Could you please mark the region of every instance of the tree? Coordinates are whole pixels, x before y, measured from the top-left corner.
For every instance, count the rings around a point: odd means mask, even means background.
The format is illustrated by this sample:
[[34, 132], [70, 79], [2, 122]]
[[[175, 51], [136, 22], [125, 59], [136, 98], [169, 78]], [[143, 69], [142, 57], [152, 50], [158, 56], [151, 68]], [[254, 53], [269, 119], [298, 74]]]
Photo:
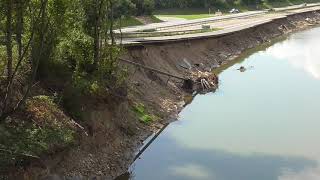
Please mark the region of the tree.
[[118, 0], [77, 0], [73, 1], [69, 0], [2, 0], [6, 3], [0, 5], [4, 9], [0, 13], [0, 17], [4, 17], [0, 22], [0, 26], [4, 27], [4, 41], [5, 49], [0, 45], [1, 54], [5, 53], [5, 80], [0, 76], [0, 121], [4, 121], [7, 117], [12, 115], [20, 109], [28, 98], [36, 80], [50, 76], [49, 72], [55, 64], [65, 64], [69, 66], [63, 71], [68, 71], [74, 84], [78, 83], [74, 77], [80, 77], [87, 81], [96, 82], [96, 78], [99, 76], [99, 81], [105, 84], [104, 79], [113, 79], [114, 73], [117, 68], [116, 60], [119, 52], [113, 32], [114, 26], [114, 19], [120, 15], [117, 14]]
[[[12, 41], [13, 31], [14, 31], [12, 26], [13, 22], [13, 16], [14, 12], [12, 0], [6, 0], [6, 41], [7, 63], [7, 77], [6, 86], [3, 99], [0, 116], [0, 122], [5, 120], [9, 116], [15, 113], [22, 105], [26, 100], [29, 94], [31, 88], [35, 79], [38, 69], [40, 58], [44, 44], [45, 39], [44, 39], [47, 28], [46, 15], [47, 4], [47, 0], [42, 0], [37, 4], [32, 4], [40, 6], [37, 10], [34, 6], [30, 6], [31, 15], [38, 14], [38, 15], [34, 17], [30, 17], [31, 21], [29, 39], [25, 45], [24, 49], [22, 49], [22, 42], [21, 37], [23, 25], [22, 14], [23, 9], [21, 5], [18, 5], [16, 11], [17, 16], [18, 30], [16, 30], [16, 42], [17, 40], [19, 54], [17, 59], [15, 60], [16, 64], [13, 69], [13, 45]], [[21, 94], [21, 98], [16, 99], [16, 95], [12, 91], [12, 86], [17, 76], [18, 71], [21, 67], [22, 61], [28, 59], [26, 56], [31, 46], [31, 72], [29, 78], [26, 78], [26, 90]], [[38, 36], [38, 39], [34, 38]]]

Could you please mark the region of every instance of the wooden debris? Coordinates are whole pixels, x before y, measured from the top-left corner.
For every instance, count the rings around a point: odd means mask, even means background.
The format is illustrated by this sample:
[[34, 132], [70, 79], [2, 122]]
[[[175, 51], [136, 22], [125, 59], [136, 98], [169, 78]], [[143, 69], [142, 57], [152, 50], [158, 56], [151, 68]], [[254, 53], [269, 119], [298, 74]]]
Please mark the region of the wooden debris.
[[219, 80], [218, 81], [218, 76], [211, 72], [207, 71], [203, 72], [198, 70], [197, 71], [193, 71], [191, 74], [191, 78], [193, 81], [195, 85], [194, 90], [200, 92], [200, 93], [203, 92], [213, 91], [217, 89], [218, 88], [218, 84]]

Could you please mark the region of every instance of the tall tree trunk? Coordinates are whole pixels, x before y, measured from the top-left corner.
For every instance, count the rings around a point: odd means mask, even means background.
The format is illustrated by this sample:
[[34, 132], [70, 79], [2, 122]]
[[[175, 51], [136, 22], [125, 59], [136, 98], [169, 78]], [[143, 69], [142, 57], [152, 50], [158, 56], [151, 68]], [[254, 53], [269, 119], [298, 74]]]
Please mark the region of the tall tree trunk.
[[6, 15], [6, 41], [7, 59], [7, 73], [8, 83], [12, 75], [13, 58], [12, 55], [12, 14], [13, 4], [12, 0], [6, 0], [6, 10], [7, 8]]
[[[48, 24], [46, 16], [46, 12], [47, 4], [48, 0], [42, 0], [41, 3], [41, 8], [39, 12], [39, 22], [33, 22], [33, 25], [31, 38], [27, 45], [25, 49], [21, 54], [21, 60], [20, 58], [18, 64], [20, 64], [26, 52], [29, 47], [30, 43], [32, 44], [32, 53], [31, 57], [32, 65], [31, 69], [32, 73], [29, 81], [27, 85], [27, 90], [23, 93], [22, 97], [18, 103], [13, 107], [15, 108], [7, 109], [5, 105], [0, 115], [0, 123], [4, 121], [7, 117], [15, 113], [25, 102], [29, 94], [35, 80], [37, 73], [41, 56], [43, 52], [44, 44], [45, 40], [45, 36], [48, 28]], [[38, 30], [39, 44], [35, 46], [34, 35], [37, 28]], [[10, 95], [10, 91], [8, 91], [6, 95], [5, 102], [9, 95]], [[15, 71], [15, 73], [18, 68], [18, 66], [16, 66]], [[40, 26], [36, 28], [35, 27], [35, 26]], [[11, 80], [11, 82], [13, 78], [12, 76]]]
[[110, 4], [110, 15], [109, 22], [110, 20], [110, 25], [109, 32], [110, 30], [110, 35], [112, 46], [115, 44], [115, 41], [113, 29], [114, 27], [113, 28], [114, 24], [114, 4], [113, 0], [109, 0]]
[[115, 61], [114, 54], [115, 39], [113, 30], [114, 26], [114, 0], [109, 0], [110, 12], [109, 17], [108, 21], [109, 19], [109, 24], [110, 24], [109, 28], [109, 32], [111, 40], [111, 51], [109, 53], [109, 72], [107, 73], [111, 74], [114, 66]]
[[[12, 47], [12, 14], [13, 4], [12, 0], [6, 0], [6, 42], [7, 63], [7, 86], [8, 88], [11, 83], [12, 74], [13, 68], [12, 69], [13, 64]], [[7, 88], [6, 90], [5, 97], [3, 98], [2, 111], [2, 115], [6, 110], [8, 102], [8, 99], [11, 94], [11, 89]]]
[[101, 12], [102, 8], [103, 0], [95, 0], [95, 14], [94, 31], [94, 61], [93, 66], [94, 64], [94, 69], [97, 69], [100, 56], [100, 40], [101, 22]]
[[22, 39], [23, 23], [23, 1], [25, 0], [17, 0], [17, 5], [16, 22], [16, 38], [18, 49], [18, 59], [21, 59], [22, 57], [23, 46], [22, 45]]

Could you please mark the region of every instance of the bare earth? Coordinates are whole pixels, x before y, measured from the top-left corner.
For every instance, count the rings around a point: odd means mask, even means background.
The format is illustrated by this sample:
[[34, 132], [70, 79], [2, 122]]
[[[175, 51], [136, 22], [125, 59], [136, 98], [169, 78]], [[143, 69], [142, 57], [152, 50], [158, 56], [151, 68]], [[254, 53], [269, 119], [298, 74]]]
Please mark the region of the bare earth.
[[[44, 158], [40, 166], [37, 162], [32, 166], [22, 172], [22, 179], [63, 179], [58, 174], [63, 176], [72, 177], [72, 179], [88, 179], [88, 177], [100, 177], [100, 179], [112, 179], [125, 172], [132, 162], [135, 153], [142, 144], [142, 143], [151, 133], [156, 131], [168, 122], [175, 120], [175, 118], [183, 107], [183, 100], [186, 93], [182, 90], [180, 81], [152, 73], [142, 69], [123, 64], [129, 68], [129, 98], [120, 102], [111, 99], [107, 106], [102, 103], [91, 107], [84, 107], [84, 110], [88, 112], [88, 121], [92, 129], [88, 136], [83, 135], [78, 146], [54, 156]], [[267, 44], [273, 39], [290, 33], [317, 25], [320, 21], [320, 12], [311, 11], [278, 19], [253, 27], [234, 32], [227, 35], [208, 38], [187, 40], [174, 42], [156, 43], [131, 46], [127, 46], [127, 52], [123, 57], [132, 61], [158, 69], [175, 75], [184, 76], [190, 75], [190, 72], [179, 65], [185, 59], [191, 64], [203, 64], [204, 67], [213, 67], [230, 63], [244, 51], [262, 44]], [[130, 110], [130, 104], [134, 102], [141, 102], [145, 104], [149, 112], [158, 116], [162, 119], [149, 125], [145, 125], [139, 122]], [[232, 26], [231, 19], [230, 22], [218, 22], [228, 26]], [[239, 19], [237, 22], [246, 23], [247, 20]]]

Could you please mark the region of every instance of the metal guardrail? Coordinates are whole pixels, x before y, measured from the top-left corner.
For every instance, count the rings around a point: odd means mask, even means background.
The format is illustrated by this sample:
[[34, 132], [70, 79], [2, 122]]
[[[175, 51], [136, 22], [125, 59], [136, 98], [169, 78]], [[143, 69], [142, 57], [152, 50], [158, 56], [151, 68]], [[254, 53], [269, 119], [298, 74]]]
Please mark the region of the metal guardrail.
[[[165, 30], [174, 27], [186, 27], [190, 26], [201, 25], [207, 23], [231, 19], [240, 18], [244, 18], [263, 14], [267, 13], [269, 9], [253, 12], [246, 12], [247, 14], [240, 15], [243, 13], [237, 14], [233, 14], [229, 15], [212, 17], [208, 18], [192, 20], [190, 20], [186, 22], [181, 22], [173, 24], [168, 23], [160, 26], [161, 22], [159, 25], [141, 27], [140, 29], [134, 27], [130, 28], [130, 27], [127, 29], [133, 29], [133, 30], [126, 32], [126, 28], [121, 30], [124, 33], [130, 33], [128, 32], [134, 33], [146, 31], [154, 29], [155, 30]], [[320, 6], [320, 3], [308, 4], [306, 6], [296, 5], [294, 7], [278, 8], [274, 8], [275, 12], [279, 12], [293, 10], [308, 8], [319, 6]], [[119, 30], [115, 30], [116, 34], [117, 33], [121, 32]]]
[[275, 10], [275, 12], [289, 11], [292, 10], [302, 9], [314, 7], [320, 6], [320, 3], [316, 3], [318, 4], [306, 4], [306, 6], [300, 5], [295, 5], [298, 7], [294, 7], [280, 8], [274, 8]]
[[[139, 29], [132, 27], [132, 29], [136, 29], [137, 30], [128, 31], [133, 33], [146, 31], [151, 30], [163, 30], [174, 27], [185, 27], [197, 25], [200, 25], [208, 23], [213, 22], [230, 19], [238, 18], [242, 18], [259, 15], [260, 14], [264, 14], [268, 12], [265, 10], [261, 10], [263, 11], [252, 12], [248, 12], [236, 14], [231, 14], [222, 16], [218, 16], [207, 18], [202, 19], [190, 20], [186, 22], [173, 23], [167, 22], [163, 22], [168, 24], [160, 25], [162, 23], [159, 23], [158, 27], [157, 25], [151, 26], [153, 27], [148, 27], [148, 25]], [[121, 30], [124, 33], [129, 33], [124, 29]], [[116, 30], [115, 31], [116, 33], [120, 33], [120, 30]], [[131, 29], [130, 27], [127, 29]]]
[[219, 30], [222, 30], [218, 28], [213, 28], [211, 29], [196, 29], [192, 30], [178, 31], [160, 32], [148, 32], [126, 33], [115, 34], [117, 38], [133, 38], [148, 37], [152, 37], [167, 36], [182, 35], [191, 34], [200, 33], [211, 32]]
[[175, 25], [168, 26], [156, 28], [156, 30], [164, 30], [175, 27], [185, 27], [201, 25], [214, 22], [226, 20], [238, 18], [246, 18], [263, 14], [267, 13], [269, 11], [264, 10], [264, 11], [257, 12], [245, 15], [241, 15], [241, 17], [239, 14], [233, 15], [221, 16], [221, 18], [214, 18], [216, 19], [209, 18], [197, 20], [196, 22], [183, 23]]
[[[297, 14], [301, 14], [309, 12], [318, 11], [319, 13], [320, 9], [320, 8], [315, 8], [319, 6], [320, 6], [320, 2], [319, 4], [314, 4], [310, 6], [310, 5], [306, 7], [296, 7], [285, 11], [288, 11], [288, 14], [284, 14], [278, 17], [276, 17], [261, 21], [251, 24], [239, 27], [236, 27], [219, 31], [209, 32], [205, 34], [187, 34], [183, 36], [171, 36], [173, 37], [168, 36], [166, 37], [164, 36], [160, 38], [158, 37], [149, 37], [135, 38], [123, 40], [123, 45], [127, 47], [134, 46], [140, 46], [146, 44], [162, 43], [175, 42], [189, 40], [206, 38], [215, 37], [219, 37], [227, 35], [231, 33], [232, 33], [246, 29], [270, 22], [274, 21], [272, 20], [280, 19]], [[300, 12], [290, 12], [290, 10], [296, 10], [298, 9], [305, 9]]]

